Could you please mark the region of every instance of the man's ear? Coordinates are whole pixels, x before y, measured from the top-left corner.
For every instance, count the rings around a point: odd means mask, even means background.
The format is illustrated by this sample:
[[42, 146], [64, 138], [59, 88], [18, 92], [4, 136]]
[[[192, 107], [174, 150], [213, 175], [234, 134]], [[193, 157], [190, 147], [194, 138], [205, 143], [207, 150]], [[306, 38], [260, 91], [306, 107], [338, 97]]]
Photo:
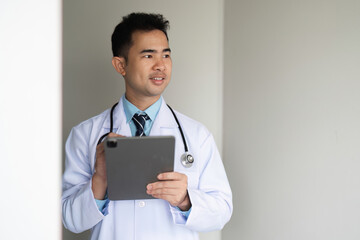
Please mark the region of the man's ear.
[[125, 69], [126, 65], [126, 61], [124, 57], [118, 57], [116, 56], [112, 58], [112, 64], [116, 71], [119, 73], [123, 76], [127, 75], [126, 74], [126, 70]]

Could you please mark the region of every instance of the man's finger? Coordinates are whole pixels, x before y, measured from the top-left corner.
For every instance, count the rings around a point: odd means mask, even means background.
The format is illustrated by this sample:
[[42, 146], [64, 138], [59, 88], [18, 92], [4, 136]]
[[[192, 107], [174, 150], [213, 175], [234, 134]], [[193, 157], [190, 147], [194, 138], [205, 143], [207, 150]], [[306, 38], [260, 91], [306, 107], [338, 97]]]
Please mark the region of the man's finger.
[[96, 146], [96, 152], [103, 152], [104, 150], [104, 148], [103, 143], [100, 143], [100, 144]]
[[164, 188], [176, 189], [181, 188], [182, 185], [187, 186], [183, 184], [180, 183], [182, 182], [174, 181], [160, 181], [162, 182], [158, 182], [152, 183], [147, 185], [147, 190], [152, 190]]
[[164, 172], [166, 173], [162, 173], [157, 176], [159, 180], [183, 180], [187, 179], [187, 176], [184, 174], [183, 174], [176, 172]]
[[152, 189], [151, 191], [147, 191], [148, 194], [155, 195], [165, 195], [163, 196], [167, 195], [174, 196], [178, 194], [178, 190], [177, 189], [165, 188], [160, 188], [156, 189]]
[[122, 135], [121, 135], [111, 132], [110, 132], [108, 136], [109, 138], [116, 137], [126, 137]]

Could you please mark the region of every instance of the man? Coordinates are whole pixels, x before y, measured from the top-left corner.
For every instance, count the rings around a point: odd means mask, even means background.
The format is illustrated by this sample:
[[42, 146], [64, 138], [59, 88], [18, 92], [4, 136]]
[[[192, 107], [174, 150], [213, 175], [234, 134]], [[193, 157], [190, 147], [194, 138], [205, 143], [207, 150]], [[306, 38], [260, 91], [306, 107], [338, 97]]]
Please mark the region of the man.
[[168, 23], [162, 15], [134, 13], [123, 18], [122, 22], [116, 27], [112, 36], [113, 64], [116, 71], [122, 75], [125, 81], [126, 91], [113, 111], [114, 130], [107, 137], [118, 136], [171, 135], [176, 137], [174, 172], [158, 174], [158, 182], [148, 184], [144, 191], [157, 199], [138, 200], [109, 201], [106, 194], [107, 186], [106, 167], [103, 143], [97, 145], [98, 139], [110, 130], [110, 108], [101, 114], [81, 123], [72, 129], [66, 144], [66, 167], [63, 178], [63, 192], [62, 201], [63, 223], [66, 228], [76, 233], [92, 229], [91, 239], [198, 239], [197, 231], [212, 231], [221, 229], [230, 218], [232, 213], [232, 196], [224, 168], [212, 136], [203, 125], [175, 111], [183, 130], [189, 149], [195, 160], [190, 169], [182, 165], [180, 159], [184, 151], [183, 142], [175, 119], [161, 95], [171, 79], [172, 62], [167, 33]]

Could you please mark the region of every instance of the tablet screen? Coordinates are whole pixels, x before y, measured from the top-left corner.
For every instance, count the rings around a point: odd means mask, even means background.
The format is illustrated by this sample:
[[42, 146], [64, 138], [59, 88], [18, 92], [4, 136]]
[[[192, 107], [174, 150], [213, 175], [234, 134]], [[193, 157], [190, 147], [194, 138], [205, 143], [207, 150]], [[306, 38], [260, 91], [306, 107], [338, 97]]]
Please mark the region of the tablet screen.
[[157, 175], [164, 172], [172, 172], [174, 169], [174, 158], [175, 138], [172, 136], [147, 136], [145, 137], [125, 137], [107, 138], [104, 143], [105, 154], [108, 184], [108, 198], [111, 200], [124, 200], [147, 199], [152, 199], [154, 198], [146, 193], [146, 187], [149, 183], [158, 181]]

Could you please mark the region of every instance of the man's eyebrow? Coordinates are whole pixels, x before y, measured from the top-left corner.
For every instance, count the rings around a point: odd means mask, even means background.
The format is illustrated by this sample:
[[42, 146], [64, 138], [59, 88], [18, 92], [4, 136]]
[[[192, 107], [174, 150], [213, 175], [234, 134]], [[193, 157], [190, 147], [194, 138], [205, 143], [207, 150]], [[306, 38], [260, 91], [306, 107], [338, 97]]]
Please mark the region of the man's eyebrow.
[[[140, 54], [147, 53], [156, 53], [157, 51], [153, 49], [145, 49], [141, 51]], [[163, 52], [171, 52], [171, 49], [169, 48], [167, 48], [162, 51]]]
[[145, 53], [152, 53], [156, 52], [156, 50], [150, 49], [145, 49], [141, 51], [140, 54]]

